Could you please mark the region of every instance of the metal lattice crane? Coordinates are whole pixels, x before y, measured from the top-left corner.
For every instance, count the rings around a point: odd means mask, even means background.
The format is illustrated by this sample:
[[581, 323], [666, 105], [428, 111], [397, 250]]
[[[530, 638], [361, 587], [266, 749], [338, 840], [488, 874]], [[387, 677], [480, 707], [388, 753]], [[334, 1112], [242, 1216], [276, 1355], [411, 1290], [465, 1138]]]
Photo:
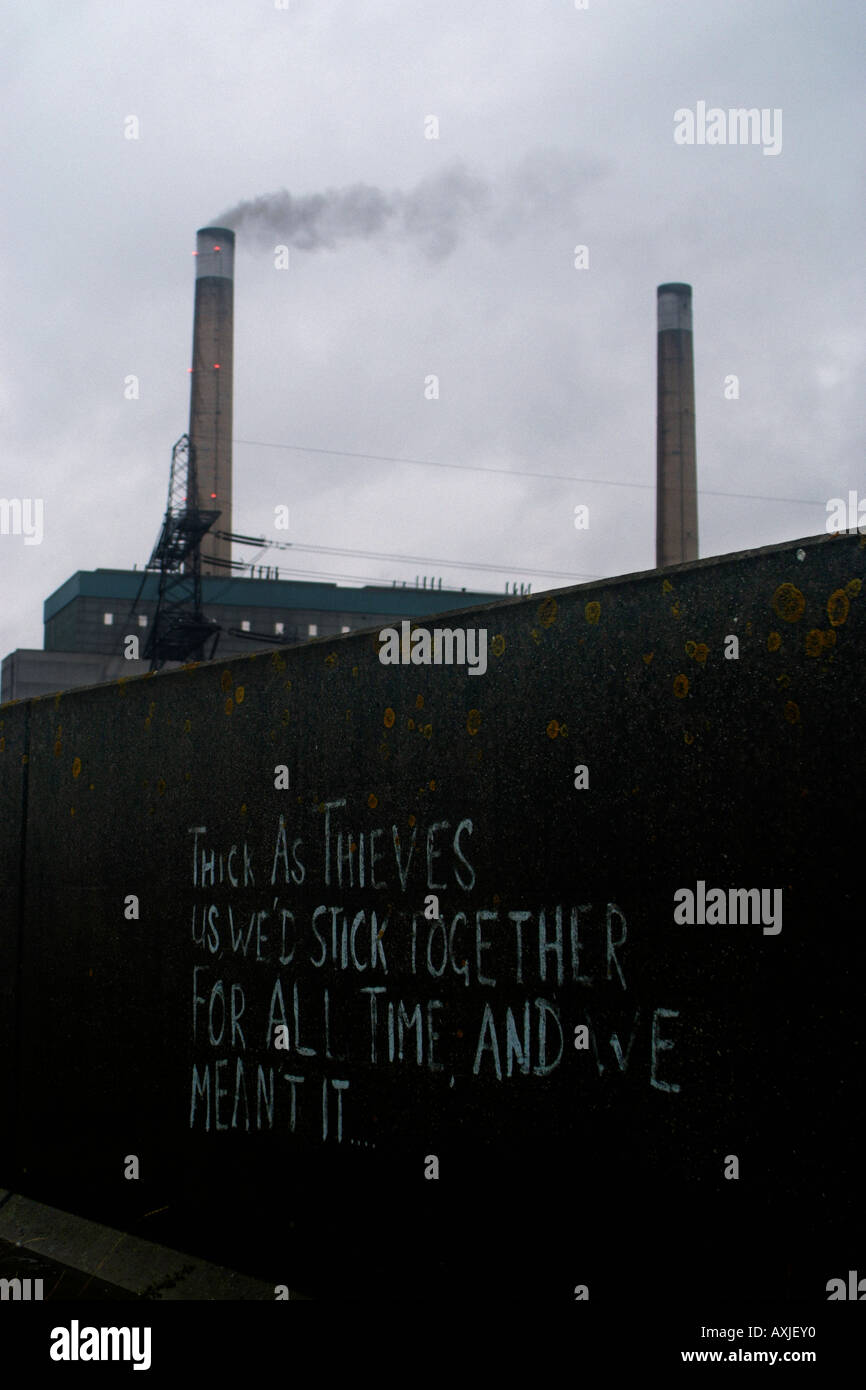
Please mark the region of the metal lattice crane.
[[188, 436], [184, 434], [173, 447], [167, 507], [161, 532], [146, 567], [147, 571], [158, 571], [160, 577], [156, 612], [144, 649], [144, 658], [150, 660], [152, 670], [158, 670], [168, 661], [210, 660], [214, 655], [220, 631], [220, 625], [204, 616], [202, 605], [201, 564], [200, 546], [202, 539], [220, 515], [220, 511], [199, 508], [195, 453]]

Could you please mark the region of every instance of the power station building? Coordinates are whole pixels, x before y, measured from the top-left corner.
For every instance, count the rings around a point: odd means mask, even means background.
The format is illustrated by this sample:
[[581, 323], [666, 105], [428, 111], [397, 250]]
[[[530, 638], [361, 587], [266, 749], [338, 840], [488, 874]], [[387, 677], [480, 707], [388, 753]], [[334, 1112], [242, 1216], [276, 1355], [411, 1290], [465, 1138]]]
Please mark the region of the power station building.
[[[234, 232], [226, 227], [205, 227], [197, 232], [189, 430], [173, 448], [167, 511], [160, 536], [145, 570], [79, 570], [44, 601], [44, 650], [18, 649], [3, 659], [0, 701], [19, 700], [211, 658], [222, 658], [367, 628], [391, 626], [406, 618], [424, 619], [461, 608], [475, 608], [501, 596], [485, 592], [376, 583], [358, 587], [314, 580], [280, 579], [278, 570], [246, 576], [246, 565], [232, 557], [232, 542], [269, 547], [267, 540], [236, 535], [232, 532], [232, 447]], [[658, 286], [657, 564], [661, 567], [698, 557], [691, 287], [679, 282]]]
[[[477, 606], [502, 596], [474, 591], [378, 585], [351, 587], [333, 583], [226, 575], [202, 576], [202, 612], [221, 629], [215, 656], [222, 658], [369, 627], [392, 625], [405, 618], [423, 618], [454, 609]], [[136, 636], [141, 652], [157, 606], [159, 575], [151, 572], [100, 569], [76, 572], [44, 602], [44, 649], [18, 649], [3, 659], [0, 701], [22, 699], [148, 672], [149, 661], [125, 657], [128, 636]]]
[[0, 701], [24, 699], [148, 672], [153, 666], [168, 669], [196, 659], [228, 657], [368, 627], [389, 626], [406, 618], [423, 618], [462, 607], [475, 607], [499, 595], [441, 588], [370, 584], [362, 587], [326, 582], [279, 579], [279, 571], [260, 565], [258, 577], [245, 575], [246, 565], [232, 558], [232, 543], [257, 539], [232, 535], [232, 447], [234, 231], [209, 226], [197, 232], [189, 430], [173, 451], [167, 510], [160, 537], [145, 571], [110, 570], [78, 571], [44, 601], [44, 650], [18, 649], [3, 659]]

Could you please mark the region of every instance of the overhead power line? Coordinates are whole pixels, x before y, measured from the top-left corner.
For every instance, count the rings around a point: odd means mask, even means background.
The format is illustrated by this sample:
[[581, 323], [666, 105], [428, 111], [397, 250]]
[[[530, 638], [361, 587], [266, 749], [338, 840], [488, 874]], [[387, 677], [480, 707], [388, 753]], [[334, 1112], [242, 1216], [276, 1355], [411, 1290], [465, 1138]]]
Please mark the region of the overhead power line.
[[[373, 576], [340, 573], [287, 567], [281, 564], [279, 568], [279, 581], [289, 576], [305, 578], [312, 581], [319, 580], [337, 581], [341, 580], [360, 583], [377, 588], [409, 588], [422, 590], [424, 586], [392, 579], [381, 579]], [[243, 579], [245, 574], [239, 569], [235, 574], [227, 576], [224, 583], [216, 593], [209, 595], [208, 603], [220, 602], [222, 595], [227, 592], [234, 578]], [[519, 573], [542, 577], [550, 577], [550, 573], [531, 569]], [[573, 576], [569, 575], [565, 578], [590, 579], [598, 579], [604, 576], [594, 575]], [[514, 574], [514, 569], [502, 569], [497, 572], [503, 574]], [[456, 586], [440, 592], [459, 592]], [[427, 585], [427, 592], [434, 591], [434, 586]], [[242, 570], [248, 570], [251, 566], [243, 565]], [[203, 560], [208, 563], [208, 557], [203, 555]]]
[[[493, 564], [484, 562], [454, 561], [434, 557], [362, 551], [354, 549], [293, 544], [291, 548], [295, 551], [317, 553], [392, 562], [421, 563], [466, 570], [484, 571], [503, 574], [528, 573], [541, 577], [572, 579], [593, 579], [601, 576], [586, 573], [545, 570], [516, 562], [508, 564]], [[270, 543], [263, 540], [256, 543], [270, 549]]]
[[[388, 456], [270, 442], [233, 439], [234, 444], [271, 448], [369, 461], [395, 463], [416, 466], [443, 468], [464, 472], [478, 472], [509, 476], [655, 491], [656, 483], [642, 483], [511, 469], [489, 466], [449, 463], [438, 461], [412, 459], [395, 456]], [[784, 498], [698, 488], [698, 496], [724, 497], [741, 500], [749, 500], [826, 507], [826, 500], [794, 498]]]

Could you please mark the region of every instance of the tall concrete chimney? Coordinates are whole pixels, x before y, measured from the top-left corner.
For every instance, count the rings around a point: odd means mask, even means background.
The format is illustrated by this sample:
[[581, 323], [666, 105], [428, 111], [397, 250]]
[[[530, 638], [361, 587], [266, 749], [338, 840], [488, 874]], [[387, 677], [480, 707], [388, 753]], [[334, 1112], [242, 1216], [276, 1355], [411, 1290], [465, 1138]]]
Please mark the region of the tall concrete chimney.
[[[198, 485], [198, 505], [205, 509], [216, 509], [221, 513], [214, 528], [228, 532], [232, 531], [232, 404], [233, 382], [233, 270], [235, 233], [225, 228], [207, 227], [197, 231], [196, 276], [189, 437], [195, 451]], [[208, 535], [203, 539], [202, 574], [226, 574], [227, 567], [211, 564], [205, 556], [212, 555], [225, 560], [231, 560], [231, 543]]]
[[658, 568], [698, 558], [697, 491], [691, 285], [670, 283], [658, 286], [657, 405], [657, 528], [656, 563]]

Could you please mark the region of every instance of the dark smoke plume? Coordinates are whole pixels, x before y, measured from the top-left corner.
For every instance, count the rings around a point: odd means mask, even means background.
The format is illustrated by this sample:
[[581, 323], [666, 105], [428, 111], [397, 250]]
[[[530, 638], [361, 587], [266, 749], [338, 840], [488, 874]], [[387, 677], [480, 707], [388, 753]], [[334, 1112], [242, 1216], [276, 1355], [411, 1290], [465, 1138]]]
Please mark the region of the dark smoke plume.
[[345, 241], [383, 239], [416, 243], [431, 260], [441, 260], [453, 251], [465, 231], [473, 224], [489, 236], [504, 237], [533, 221], [551, 222], [573, 216], [577, 193], [601, 172], [600, 168], [571, 164], [549, 151], [527, 157], [516, 171], [491, 184], [457, 164], [427, 178], [411, 190], [388, 192], [364, 183], [312, 194], [294, 195], [285, 190], [242, 201], [213, 220], [213, 225], [227, 226], [258, 242], [275, 242], [308, 251], [335, 250]]

